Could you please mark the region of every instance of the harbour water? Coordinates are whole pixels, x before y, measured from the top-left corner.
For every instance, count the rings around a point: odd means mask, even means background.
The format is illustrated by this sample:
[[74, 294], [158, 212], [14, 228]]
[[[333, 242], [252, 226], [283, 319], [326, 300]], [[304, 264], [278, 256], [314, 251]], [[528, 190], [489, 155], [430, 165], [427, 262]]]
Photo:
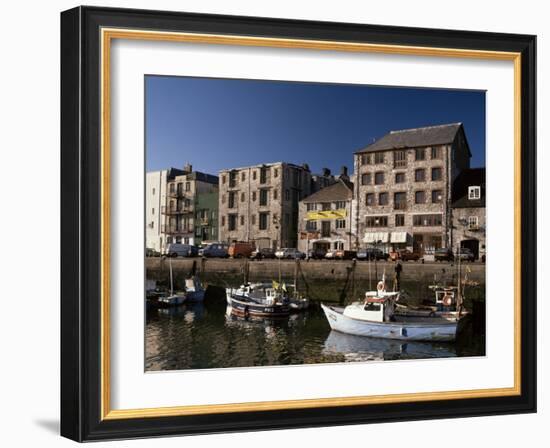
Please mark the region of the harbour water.
[[[223, 288], [209, 287], [204, 303], [184, 305], [173, 308], [151, 310], [147, 312], [145, 339], [146, 371], [240, 367], [300, 364], [381, 361], [408, 359], [443, 358], [471, 356], [483, 356], [485, 352], [484, 330], [475, 324], [475, 319], [468, 318], [454, 343], [444, 343], [404, 342], [347, 335], [331, 330], [318, 304], [314, 302], [308, 310], [292, 315], [288, 318], [276, 320], [262, 319], [256, 320], [239, 318], [228, 313]], [[335, 302], [338, 298], [338, 290], [324, 292]]]

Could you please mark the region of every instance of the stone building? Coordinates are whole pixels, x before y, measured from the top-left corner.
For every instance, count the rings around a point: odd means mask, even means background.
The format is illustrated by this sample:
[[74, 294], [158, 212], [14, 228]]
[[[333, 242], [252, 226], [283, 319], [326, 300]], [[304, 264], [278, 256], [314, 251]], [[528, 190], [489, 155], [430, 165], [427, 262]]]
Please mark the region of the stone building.
[[476, 259], [480, 259], [485, 260], [486, 250], [486, 220], [485, 197], [485, 168], [471, 168], [460, 173], [454, 182], [453, 189], [452, 216], [452, 246], [455, 251], [459, 248], [469, 248], [473, 253]]
[[462, 170], [469, 169], [471, 154], [462, 123], [392, 131], [354, 154], [355, 192], [357, 207], [355, 233], [357, 247], [375, 245], [386, 251], [394, 249], [407, 248], [430, 254], [436, 248], [449, 246], [452, 242], [451, 207], [453, 182]]
[[166, 236], [163, 232], [166, 222], [166, 215], [162, 213], [162, 208], [165, 206], [167, 198], [167, 188], [168, 182], [173, 181], [176, 176], [183, 175], [185, 171], [171, 167], [170, 169], [147, 172], [145, 182], [145, 228], [146, 248], [156, 250], [154, 251], [163, 252], [166, 242]]
[[278, 162], [224, 170], [219, 172], [219, 240], [224, 241], [250, 241], [255, 243], [257, 248], [270, 247], [297, 247], [298, 202], [310, 193], [311, 185], [311, 173], [307, 165], [301, 166], [283, 162]]
[[332, 184], [314, 193], [300, 201], [298, 228], [299, 232], [298, 249], [306, 254], [309, 249], [322, 249], [326, 250], [337, 249], [349, 250], [354, 244], [351, 231], [353, 211], [352, 207], [353, 201], [353, 190], [354, 186], [347, 177], [341, 177]]
[[[212, 221], [218, 217], [217, 209], [218, 177], [193, 170], [191, 165], [186, 165], [182, 174], [176, 176], [167, 182], [166, 203], [162, 206], [161, 213], [165, 216], [164, 224], [161, 228], [161, 233], [165, 235], [166, 244], [175, 243], [196, 244], [206, 236], [208, 240], [214, 238], [218, 233], [212, 229], [217, 225]], [[208, 208], [204, 205], [209, 202], [206, 197], [210, 197]], [[197, 205], [201, 205], [200, 215], [199, 211]]]

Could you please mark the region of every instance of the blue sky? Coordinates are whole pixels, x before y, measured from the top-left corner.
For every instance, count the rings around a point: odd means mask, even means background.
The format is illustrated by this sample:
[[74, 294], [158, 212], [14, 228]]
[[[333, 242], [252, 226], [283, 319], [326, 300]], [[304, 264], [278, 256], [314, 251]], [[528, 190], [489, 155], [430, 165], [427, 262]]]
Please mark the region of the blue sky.
[[429, 89], [332, 84], [153, 76], [145, 76], [146, 112], [146, 171], [176, 167], [180, 168], [188, 161], [196, 170], [216, 174], [221, 169], [269, 162], [282, 161], [300, 164], [307, 162], [314, 173], [319, 171], [325, 166], [338, 173], [342, 165], [347, 165], [351, 173], [353, 165], [353, 152], [369, 144], [391, 130], [458, 122], [463, 122], [473, 156], [471, 162], [472, 167], [485, 166], [485, 91]]

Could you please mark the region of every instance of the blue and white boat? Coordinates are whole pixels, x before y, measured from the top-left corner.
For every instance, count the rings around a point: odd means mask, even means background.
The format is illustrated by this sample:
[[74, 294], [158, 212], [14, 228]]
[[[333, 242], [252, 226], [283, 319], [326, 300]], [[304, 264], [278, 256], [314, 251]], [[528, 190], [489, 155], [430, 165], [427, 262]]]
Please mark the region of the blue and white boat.
[[203, 302], [205, 295], [205, 290], [202, 285], [198, 276], [194, 276], [186, 279], [185, 283], [185, 287], [186, 303], [192, 303]]
[[272, 281], [272, 284], [266, 283], [254, 283], [241, 285], [239, 288], [226, 288], [226, 293], [227, 303], [235, 315], [246, 317], [287, 317], [290, 313], [290, 300], [287, 294], [285, 286]]
[[377, 290], [366, 292], [364, 301], [353, 303], [345, 307], [329, 306], [321, 304], [330, 326], [333, 330], [352, 335], [401, 340], [406, 341], [454, 341], [456, 337], [457, 326], [460, 318], [455, 316], [450, 317], [440, 316], [432, 317], [404, 316], [395, 314], [395, 304], [399, 299], [399, 292], [386, 292], [384, 278], [378, 283]]

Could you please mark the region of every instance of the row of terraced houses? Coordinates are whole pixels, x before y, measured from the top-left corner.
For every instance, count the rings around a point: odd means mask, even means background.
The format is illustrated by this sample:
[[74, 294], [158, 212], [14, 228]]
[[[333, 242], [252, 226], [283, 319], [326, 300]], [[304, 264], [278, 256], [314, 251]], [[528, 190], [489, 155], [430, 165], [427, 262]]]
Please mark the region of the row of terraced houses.
[[214, 175], [194, 171], [192, 166], [146, 173], [146, 247], [162, 252], [169, 243], [201, 244], [217, 241], [251, 241], [258, 247], [296, 247], [304, 252], [313, 248], [354, 250], [360, 247], [376, 246], [386, 251], [405, 248], [428, 254], [441, 247], [469, 247], [478, 258], [485, 255], [485, 168], [470, 168], [471, 153], [462, 123], [392, 131], [353, 154], [353, 173], [349, 175], [346, 166], [336, 176], [327, 169], [318, 174], [312, 173], [308, 165], [280, 162], [225, 169]]

